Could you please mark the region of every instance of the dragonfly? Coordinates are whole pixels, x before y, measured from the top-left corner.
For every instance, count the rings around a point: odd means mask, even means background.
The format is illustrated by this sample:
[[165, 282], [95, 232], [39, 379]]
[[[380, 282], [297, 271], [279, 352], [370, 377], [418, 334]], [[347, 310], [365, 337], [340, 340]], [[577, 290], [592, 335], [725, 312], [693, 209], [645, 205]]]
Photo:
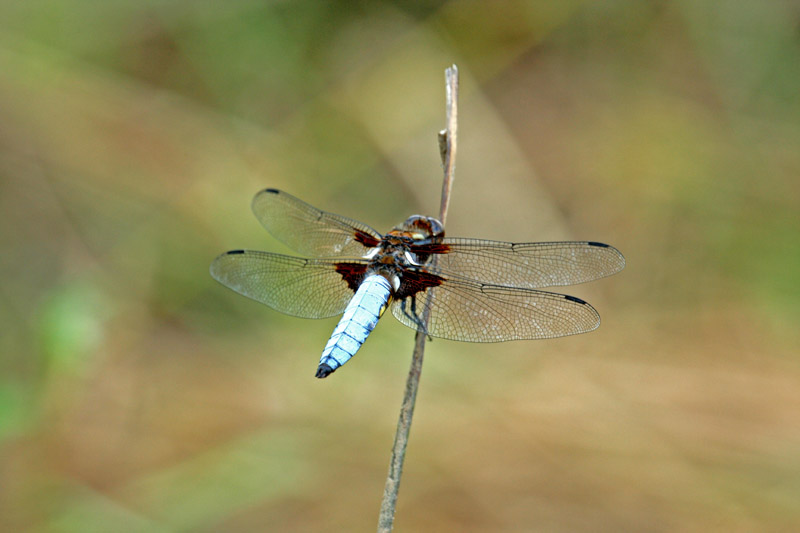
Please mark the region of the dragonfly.
[[417, 214], [383, 235], [363, 223], [316, 208], [283, 191], [267, 187], [253, 198], [252, 210], [263, 227], [277, 239], [304, 257], [240, 249], [228, 251], [217, 257], [210, 266], [210, 276], [236, 292], [291, 316], [319, 319], [342, 315], [323, 351], [315, 377], [325, 378], [353, 357], [389, 306], [397, 321], [430, 337], [481, 343], [552, 338], [589, 332], [600, 326], [600, 315], [588, 302], [576, 297], [539, 289], [573, 285], [613, 275], [625, 267], [625, 258], [615, 247], [595, 241], [514, 243], [468, 238], [447, 238], [440, 220]]

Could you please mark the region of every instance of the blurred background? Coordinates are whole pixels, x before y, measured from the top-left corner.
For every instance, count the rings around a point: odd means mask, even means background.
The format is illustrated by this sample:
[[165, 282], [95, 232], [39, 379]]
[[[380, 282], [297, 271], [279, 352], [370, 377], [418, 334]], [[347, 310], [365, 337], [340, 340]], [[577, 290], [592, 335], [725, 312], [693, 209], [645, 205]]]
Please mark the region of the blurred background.
[[800, 528], [800, 69], [800, 4], [794, 1], [426, 2], [198, 2], [154, 0], [93, 2], [40, 1], [0, 3], [0, 529], [8, 531], [370, 531], [375, 527], [414, 335], [387, 315], [355, 359], [326, 381], [313, 378], [320, 353], [337, 320], [308, 321], [282, 315], [219, 286], [207, 273], [212, 258], [230, 248], [288, 251], [261, 228], [248, 207], [255, 192], [265, 187], [281, 188], [315, 205], [386, 231], [413, 213], [436, 215], [442, 180], [435, 132], [444, 127], [444, 69], [455, 61], [461, 72], [459, 148], [448, 235], [513, 241], [596, 240], [613, 244], [626, 255], [628, 267], [615, 277], [563, 290], [593, 303], [605, 322], [592, 334], [547, 341], [476, 345], [437, 340], [428, 346], [396, 518], [398, 531], [792, 531]]

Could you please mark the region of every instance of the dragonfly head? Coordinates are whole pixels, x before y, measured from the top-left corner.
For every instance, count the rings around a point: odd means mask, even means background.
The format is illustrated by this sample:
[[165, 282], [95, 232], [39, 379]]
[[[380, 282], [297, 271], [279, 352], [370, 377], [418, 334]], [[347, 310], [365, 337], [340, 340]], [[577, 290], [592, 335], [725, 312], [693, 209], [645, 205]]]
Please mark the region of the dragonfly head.
[[420, 215], [412, 215], [400, 226], [394, 229], [390, 234], [405, 237], [411, 239], [415, 245], [440, 243], [444, 237], [444, 229], [442, 223], [437, 219]]

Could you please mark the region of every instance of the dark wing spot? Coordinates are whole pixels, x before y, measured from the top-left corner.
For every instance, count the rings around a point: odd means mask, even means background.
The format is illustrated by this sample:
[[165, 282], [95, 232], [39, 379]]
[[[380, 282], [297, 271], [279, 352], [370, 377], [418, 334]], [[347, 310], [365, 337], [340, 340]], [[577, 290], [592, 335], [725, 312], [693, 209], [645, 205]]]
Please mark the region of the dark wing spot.
[[585, 301], [576, 297], [571, 296], [567, 295], [564, 295], [564, 298], [570, 301], [585, 305], [589, 304]]
[[276, 189], [272, 188], [268, 188], [263, 191], [264, 192], [265, 192], [273, 194], [280, 194], [280, 191]]
[[360, 230], [356, 229], [354, 238], [358, 242], [369, 248], [373, 248], [377, 246], [381, 242], [373, 236], [367, 233]]
[[362, 281], [365, 275], [367, 266], [365, 264], [355, 263], [349, 263], [343, 262], [336, 264], [336, 270], [342, 277], [352, 291], [356, 292]]
[[437, 243], [429, 243], [427, 244], [419, 244], [415, 245], [413, 244], [409, 246], [409, 251], [416, 255], [418, 263], [423, 265], [429, 262], [432, 255], [436, 254], [436, 255], [449, 253], [451, 249], [449, 245]]
[[244, 254], [245, 252], [245, 250], [244, 250], [238, 249], [240, 250], [232, 250], [227, 252], [227, 255]]
[[607, 248], [610, 246], [608, 245], [603, 243], [591, 241], [590, 241], [586, 243], [590, 246], [594, 246], [603, 248]]
[[444, 244], [430, 243], [432, 244], [414, 245], [409, 246], [410, 251], [418, 255], [433, 254], [444, 254], [449, 253], [451, 249], [450, 245]]
[[400, 300], [414, 295], [429, 288], [441, 285], [447, 279], [436, 275], [421, 271], [407, 270], [402, 273], [401, 283], [399, 288], [394, 295], [396, 299]]

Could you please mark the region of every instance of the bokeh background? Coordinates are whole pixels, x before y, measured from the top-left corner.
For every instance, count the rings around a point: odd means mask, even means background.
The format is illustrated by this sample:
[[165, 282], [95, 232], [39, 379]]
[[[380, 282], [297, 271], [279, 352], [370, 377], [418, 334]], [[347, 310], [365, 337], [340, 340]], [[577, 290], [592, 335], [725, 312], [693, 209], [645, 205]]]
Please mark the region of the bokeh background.
[[396, 519], [398, 531], [797, 531], [800, 527], [800, 8], [796, 1], [586, 1], [304, 2], [115, 0], [104, 2], [46, 1], [0, 3], [0, 529], [6, 531], [371, 531], [375, 526], [414, 335], [387, 315], [356, 359], [325, 381], [313, 378], [318, 356], [337, 320], [309, 321], [284, 316], [215, 284], [207, 269], [216, 254], [235, 247], [287, 252], [259, 226], [248, 206], [258, 189], [275, 187], [384, 231], [413, 213], [436, 214], [442, 185], [435, 133], [444, 126], [444, 69], [455, 61], [461, 71], [460, 142], [448, 234], [517, 241], [584, 239], [612, 243], [625, 253], [629, 265], [619, 276], [565, 290], [596, 305], [605, 321], [597, 332], [565, 339], [484, 346], [436, 340], [428, 346]]

